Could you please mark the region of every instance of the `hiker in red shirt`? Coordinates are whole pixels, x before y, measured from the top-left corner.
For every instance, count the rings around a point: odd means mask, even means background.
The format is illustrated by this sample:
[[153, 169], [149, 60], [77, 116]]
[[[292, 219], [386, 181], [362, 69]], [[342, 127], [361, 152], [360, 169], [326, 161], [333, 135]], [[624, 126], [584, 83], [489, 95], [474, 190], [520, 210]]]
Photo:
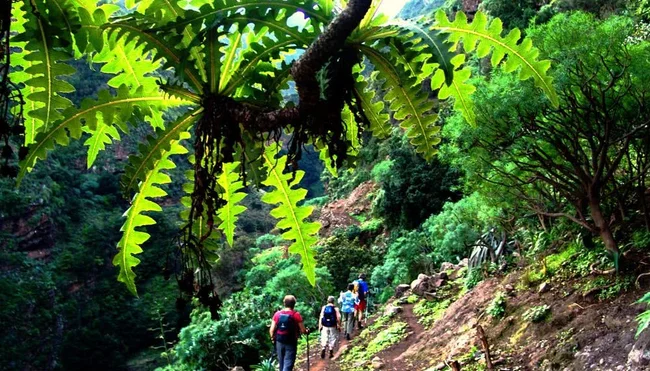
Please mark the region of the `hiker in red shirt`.
[[291, 295], [286, 295], [283, 301], [284, 309], [276, 312], [273, 317], [270, 329], [270, 335], [275, 344], [279, 365], [279, 371], [292, 371], [294, 366], [297, 350], [297, 341], [301, 334], [306, 334], [307, 330], [304, 326], [303, 320], [299, 312], [295, 311], [296, 298]]

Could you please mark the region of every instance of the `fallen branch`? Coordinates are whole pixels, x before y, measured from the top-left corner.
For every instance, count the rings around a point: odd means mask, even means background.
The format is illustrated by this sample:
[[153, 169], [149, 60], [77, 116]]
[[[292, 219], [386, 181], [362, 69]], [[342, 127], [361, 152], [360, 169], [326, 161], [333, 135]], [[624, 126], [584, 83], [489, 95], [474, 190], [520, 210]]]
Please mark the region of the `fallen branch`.
[[491, 357], [490, 353], [488, 340], [486, 335], [482, 327], [483, 326], [478, 325], [477, 328], [477, 336], [479, 339], [482, 345], [485, 354], [486, 364], [488, 370], [492, 370], [494, 369], [491, 361]]

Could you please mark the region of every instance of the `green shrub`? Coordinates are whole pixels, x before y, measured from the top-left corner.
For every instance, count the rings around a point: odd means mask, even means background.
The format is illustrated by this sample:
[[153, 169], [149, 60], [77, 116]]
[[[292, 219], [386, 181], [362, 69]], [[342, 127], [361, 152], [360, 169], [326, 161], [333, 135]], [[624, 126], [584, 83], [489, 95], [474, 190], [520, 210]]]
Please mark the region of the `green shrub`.
[[488, 307], [485, 312], [493, 318], [498, 319], [502, 318], [505, 314], [506, 304], [506, 300], [507, 298], [504, 292], [500, 292], [496, 294], [496, 295]]
[[529, 309], [523, 314], [523, 319], [530, 322], [537, 323], [542, 321], [547, 318], [550, 313], [550, 307], [547, 305], [542, 305], [540, 306], [536, 306]]
[[371, 171], [371, 175], [376, 182], [380, 182], [387, 181], [390, 176], [392, 172], [393, 162], [392, 160], [386, 160], [379, 162], [375, 165]]
[[451, 305], [452, 301], [451, 299], [447, 299], [442, 301], [437, 301], [435, 302], [422, 299], [413, 307], [413, 313], [418, 317], [418, 321], [426, 328], [430, 328], [436, 321], [442, 317], [446, 309]]
[[473, 269], [469, 269], [467, 274], [465, 278], [464, 286], [469, 290], [470, 290], [480, 283], [483, 279], [483, 277], [480, 268], [475, 268]]

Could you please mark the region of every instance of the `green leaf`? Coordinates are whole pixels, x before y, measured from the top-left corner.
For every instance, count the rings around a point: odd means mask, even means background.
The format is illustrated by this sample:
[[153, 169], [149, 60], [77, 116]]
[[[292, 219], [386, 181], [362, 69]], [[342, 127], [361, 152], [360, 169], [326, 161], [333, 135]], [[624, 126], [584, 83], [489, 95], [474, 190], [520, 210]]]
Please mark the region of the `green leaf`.
[[300, 255], [304, 271], [310, 283], [314, 286], [316, 281], [315, 268], [315, 251], [313, 247], [318, 239], [317, 234], [320, 228], [320, 222], [309, 222], [305, 220], [310, 216], [313, 210], [313, 206], [298, 206], [299, 202], [305, 199], [307, 191], [303, 189], [294, 189], [298, 184], [304, 175], [304, 171], [297, 170], [294, 178], [291, 173], [283, 173], [287, 160], [286, 156], [275, 158], [278, 153], [279, 147], [274, 145], [267, 147], [264, 156], [268, 173], [268, 177], [262, 184], [274, 188], [262, 197], [262, 201], [271, 205], [277, 205], [271, 212], [271, 216], [278, 219], [277, 228], [286, 231], [281, 235], [285, 240], [292, 241], [288, 252]]
[[109, 36], [107, 44], [102, 51], [93, 58], [93, 62], [98, 63], [104, 63], [100, 72], [117, 75], [108, 81], [108, 85], [115, 88], [124, 85], [130, 89], [135, 90], [142, 87], [147, 90], [151, 90], [157, 86], [157, 79], [153, 74], [161, 65], [151, 58], [144, 45], [127, 38], [120, 38], [116, 32]]
[[461, 41], [466, 54], [476, 51], [478, 57], [482, 58], [492, 52], [491, 63], [496, 67], [507, 57], [503, 67], [506, 72], [519, 71], [519, 79], [524, 80], [532, 78], [538, 88], [542, 89], [554, 106], [559, 106], [559, 101], [551, 79], [547, 72], [551, 64], [549, 60], [538, 60], [539, 50], [533, 46], [530, 38], [525, 38], [520, 42], [521, 32], [516, 28], [503, 38], [501, 34], [503, 29], [501, 20], [496, 18], [489, 22], [486, 15], [482, 12], [477, 12], [472, 23], [468, 23], [464, 12], [458, 12], [453, 22], [449, 21], [444, 11], [440, 10], [436, 14], [437, 23], [429, 29], [449, 34], [449, 41], [457, 47]]
[[228, 244], [232, 247], [234, 243], [234, 234], [237, 218], [237, 216], [246, 210], [246, 207], [238, 204], [246, 197], [246, 193], [240, 192], [244, 187], [237, 170], [240, 164], [238, 161], [233, 163], [227, 163], [223, 164], [223, 170], [217, 181], [223, 190], [222, 198], [227, 203], [217, 211], [217, 215], [223, 222], [217, 227], [222, 230], [226, 237]]
[[134, 256], [142, 252], [142, 245], [150, 238], [149, 234], [139, 229], [139, 227], [155, 224], [154, 219], [144, 213], [156, 211], [163, 211], [161, 207], [149, 199], [163, 197], [168, 194], [157, 185], [169, 184], [172, 180], [163, 171], [175, 168], [175, 164], [168, 158], [173, 155], [187, 154], [187, 150], [179, 142], [190, 137], [190, 133], [184, 132], [179, 141], [172, 141], [170, 149], [163, 154], [155, 163], [153, 168], [148, 172], [144, 180], [140, 183], [138, 192], [134, 196], [128, 210], [124, 213], [125, 221], [121, 229], [122, 236], [117, 245], [119, 251], [113, 260], [113, 265], [120, 268], [118, 281], [125, 283], [130, 292], [137, 296], [137, 292], [135, 284], [135, 273], [132, 269], [139, 264], [140, 260]]
[[88, 146], [87, 166], [90, 168], [94, 162], [100, 150], [104, 150], [106, 144], [111, 144], [113, 140], [120, 140], [120, 135], [115, 126], [109, 125], [99, 122], [95, 130], [93, 130], [87, 127], [84, 127], [84, 131], [91, 134], [90, 138], [85, 141], [84, 145]]

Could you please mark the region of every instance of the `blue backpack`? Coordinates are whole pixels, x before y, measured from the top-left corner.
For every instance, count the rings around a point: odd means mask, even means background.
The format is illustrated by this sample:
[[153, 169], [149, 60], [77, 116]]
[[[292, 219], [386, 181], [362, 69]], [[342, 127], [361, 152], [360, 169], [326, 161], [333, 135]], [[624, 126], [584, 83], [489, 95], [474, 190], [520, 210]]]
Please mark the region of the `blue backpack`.
[[326, 305], [323, 312], [323, 316], [321, 322], [324, 327], [335, 327], [337, 323], [337, 318], [336, 314], [335, 307], [331, 305]]

